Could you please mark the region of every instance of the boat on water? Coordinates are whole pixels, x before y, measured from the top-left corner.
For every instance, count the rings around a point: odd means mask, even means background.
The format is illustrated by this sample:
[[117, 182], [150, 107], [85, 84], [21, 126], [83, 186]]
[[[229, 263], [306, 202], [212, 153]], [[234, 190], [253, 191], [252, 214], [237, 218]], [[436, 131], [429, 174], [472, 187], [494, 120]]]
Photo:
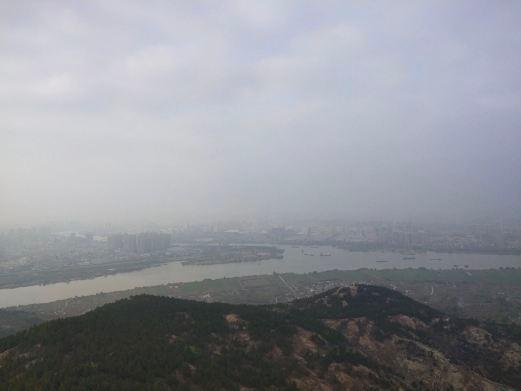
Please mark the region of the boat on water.
[[385, 260], [378, 260], [375, 262], [380, 263], [386, 263], [389, 261]]
[[331, 256], [331, 253], [326, 253], [328, 252], [324, 253], [321, 252], [320, 255], [321, 257], [330, 256]]
[[432, 258], [429, 260], [434, 261], [440, 261], [443, 259], [439, 258]]
[[311, 253], [303, 253], [303, 255], [308, 256], [315, 256], [315, 254]]
[[403, 260], [414, 260], [417, 258], [414, 256], [405, 256], [404, 255]]

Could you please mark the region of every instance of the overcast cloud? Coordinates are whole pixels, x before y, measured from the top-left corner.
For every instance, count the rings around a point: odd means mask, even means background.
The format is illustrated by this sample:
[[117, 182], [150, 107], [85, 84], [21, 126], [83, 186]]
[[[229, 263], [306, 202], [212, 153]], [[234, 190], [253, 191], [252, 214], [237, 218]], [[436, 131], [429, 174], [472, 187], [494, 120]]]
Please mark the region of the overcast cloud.
[[162, 222], [231, 218], [336, 218], [462, 221], [474, 218], [502, 218], [521, 215], [521, 1], [516, 1], [227, 1], [0, 1], [0, 217], [2, 224], [37, 223], [49, 220], [120, 221], [156, 220]]

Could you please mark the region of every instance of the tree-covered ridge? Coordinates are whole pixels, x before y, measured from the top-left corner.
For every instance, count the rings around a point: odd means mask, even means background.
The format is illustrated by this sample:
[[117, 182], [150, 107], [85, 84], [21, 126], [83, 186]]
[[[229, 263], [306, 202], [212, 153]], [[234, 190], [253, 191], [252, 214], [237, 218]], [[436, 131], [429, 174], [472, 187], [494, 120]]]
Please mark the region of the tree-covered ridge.
[[0, 389], [12, 390], [25, 389], [89, 390], [132, 389], [140, 390], [197, 389], [225, 390], [242, 389], [345, 389], [354, 385], [368, 389], [442, 389], [467, 387], [471, 389], [501, 389], [497, 382], [514, 387], [521, 382], [521, 341], [519, 330], [454, 319], [389, 289], [364, 285], [355, 285], [347, 288], [340, 288], [288, 304], [258, 306], [200, 302], [145, 295], [137, 296], [106, 305], [82, 316], [48, 322], [0, 341]]

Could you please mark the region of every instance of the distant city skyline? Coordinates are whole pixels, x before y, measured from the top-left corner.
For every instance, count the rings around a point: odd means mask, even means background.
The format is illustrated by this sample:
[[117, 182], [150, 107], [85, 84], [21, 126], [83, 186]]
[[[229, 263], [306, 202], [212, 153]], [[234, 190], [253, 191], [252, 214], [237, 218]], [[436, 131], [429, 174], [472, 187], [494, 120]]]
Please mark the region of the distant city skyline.
[[521, 226], [521, 217], [510, 216], [506, 218], [477, 218], [458, 221], [409, 219], [357, 219], [325, 218], [307, 219], [303, 218], [297, 219], [257, 219], [253, 218], [233, 219], [189, 219], [166, 221], [150, 221], [146, 220], [124, 221], [83, 221], [79, 220], [47, 221], [28, 223], [21, 222], [6, 224], [0, 224], [0, 233], [12, 230], [48, 230], [52, 232], [87, 232], [100, 230], [105, 230], [113, 232], [140, 232], [194, 228], [201, 229], [229, 227], [287, 227], [310, 226], [343, 226], [372, 225], [376, 224], [389, 225], [432, 226], [462, 227], [511, 226]]

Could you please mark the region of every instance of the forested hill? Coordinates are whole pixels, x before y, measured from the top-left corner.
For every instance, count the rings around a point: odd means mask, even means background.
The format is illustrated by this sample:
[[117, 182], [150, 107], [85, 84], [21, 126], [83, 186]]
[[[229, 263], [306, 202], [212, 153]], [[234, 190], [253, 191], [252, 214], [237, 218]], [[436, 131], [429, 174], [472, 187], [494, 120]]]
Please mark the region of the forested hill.
[[0, 340], [0, 390], [216, 390], [273, 389], [336, 390], [353, 389], [492, 390], [513, 389], [521, 383], [521, 329], [452, 318], [389, 289], [365, 285], [355, 286], [331, 290], [322, 294], [288, 304], [260, 306], [207, 303], [143, 295], [106, 305], [82, 316], [48, 322]]

